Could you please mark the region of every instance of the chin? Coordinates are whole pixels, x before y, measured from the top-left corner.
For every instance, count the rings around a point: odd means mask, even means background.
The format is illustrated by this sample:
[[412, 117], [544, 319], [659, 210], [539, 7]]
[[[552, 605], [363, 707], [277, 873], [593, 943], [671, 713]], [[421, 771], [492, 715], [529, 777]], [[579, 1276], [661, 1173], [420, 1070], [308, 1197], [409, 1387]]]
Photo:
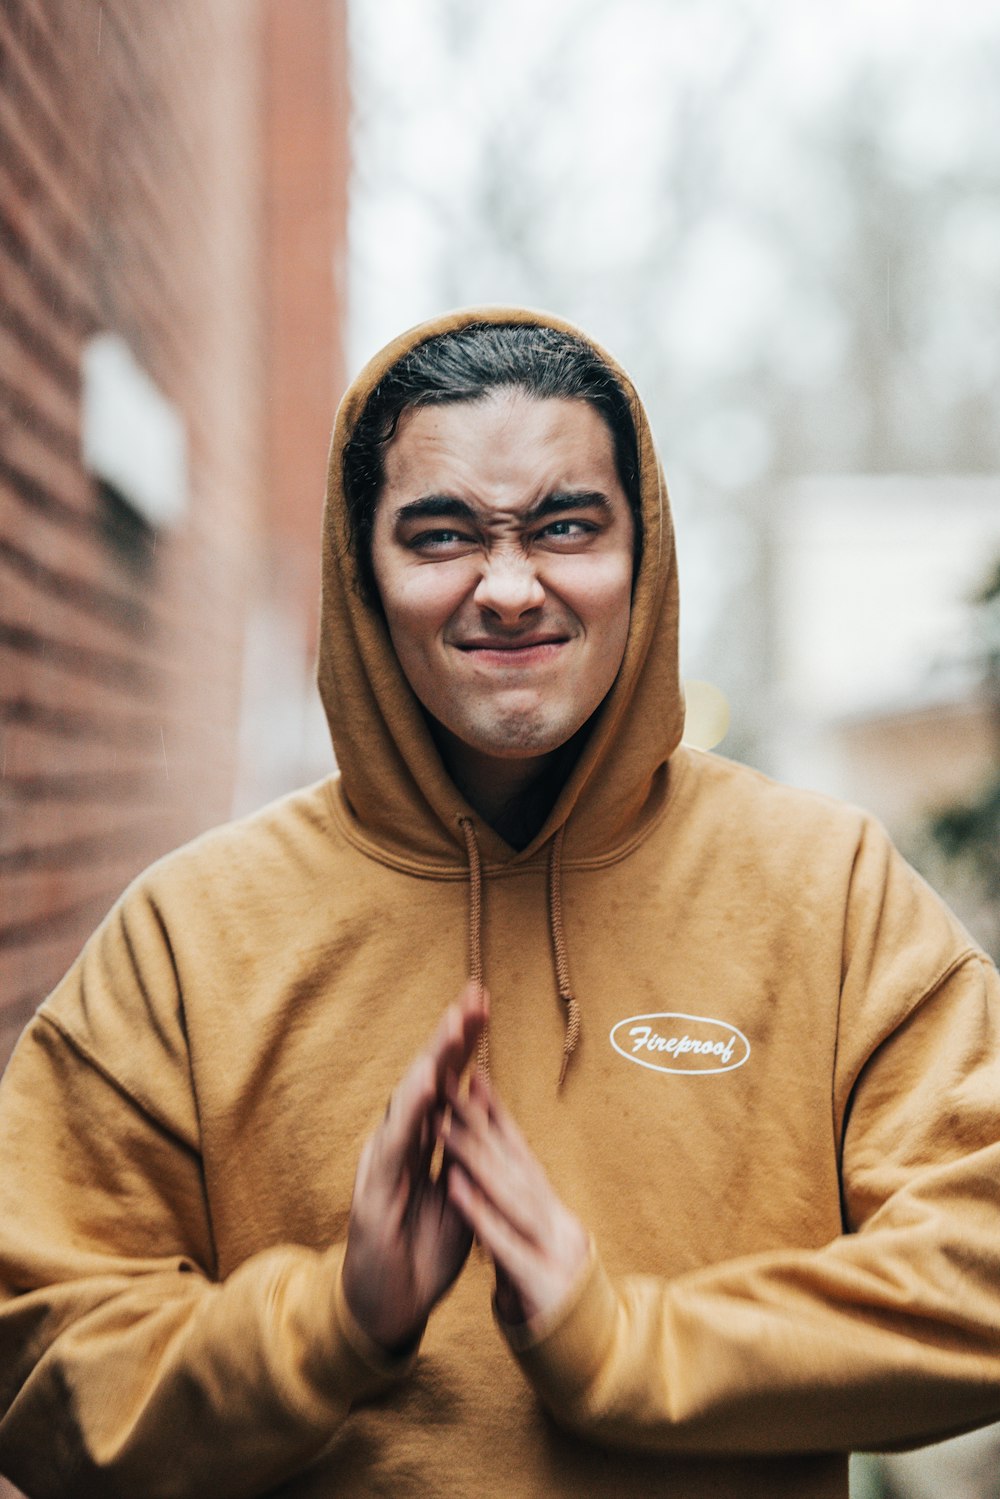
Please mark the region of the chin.
[[571, 722], [554, 722], [549, 718], [543, 720], [537, 715], [509, 714], [488, 724], [465, 725], [451, 730], [456, 736], [481, 754], [501, 759], [535, 758], [549, 754], [563, 746], [583, 725], [574, 718]]

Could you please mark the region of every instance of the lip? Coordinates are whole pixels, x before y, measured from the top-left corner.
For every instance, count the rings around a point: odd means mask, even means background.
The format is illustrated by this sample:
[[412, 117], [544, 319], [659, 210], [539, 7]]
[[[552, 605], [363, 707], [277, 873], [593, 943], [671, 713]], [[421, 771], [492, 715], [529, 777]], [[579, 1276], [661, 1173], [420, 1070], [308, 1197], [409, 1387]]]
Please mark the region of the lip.
[[506, 666], [542, 664], [552, 659], [568, 641], [568, 636], [527, 636], [509, 641], [483, 638], [456, 643], [456, 648], [478, 662]]
[[564, 634], [530, 634], [510, 638], [496, 637], [474, 637], [470, 639], [456, 642], [459, 649], [468, 650], [513, 651], [531, 649], [542, 645], [563, 644], [567, 638]]

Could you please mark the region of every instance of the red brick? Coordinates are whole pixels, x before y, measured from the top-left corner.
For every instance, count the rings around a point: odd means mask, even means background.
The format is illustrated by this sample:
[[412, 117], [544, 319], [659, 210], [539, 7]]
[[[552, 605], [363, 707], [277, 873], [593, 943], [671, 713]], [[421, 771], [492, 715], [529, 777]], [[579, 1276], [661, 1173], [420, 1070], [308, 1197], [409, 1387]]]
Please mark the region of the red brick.
[[[227, 814], [236, 748], [244, 616], [265, 555], [313, 607], [318, 588], [318, 521], [328, 427], [342, 377], [338, 324], [343, 312], [329, 269], [344, 232], [346, 168], [345, 18], [343, 0], [171, 0], [104, 0], [99, 8], [58, 0], [7, 0], [0, 21], [0, 272], [5, 282], [0, 337], [0, 751], [2, 919], [21, 936], [0, 958], [0, 1031], [6, 1034], [57, 977], [124, 881], [171, 845]], [[145, 565], [133, 559], [102, 530], [105, 501], [79, 463], [79, 359], [84, 337], [101, 327], [119, 332], [186, 422], [189, 445], [189, 509], [179, 528], [159, 536]], [[306, 102], [293, 73], [262, 69], [260, 15], [287, 62], [303, 25], [314, 110], [298, 119], [302, 155], [283, 190], [276, 136], [283, 112]], [[296, 229], [303, 193], [312, 191], [320, 208], [308, 234]], [[264, 514], [263, 485], [266, 470], [282, 476], [275, 509]], [[263, 76], [272, 78], [270, 136], [265, 150]], [[263, 363], [268, 343], [283, 352], [276, 366]], [[269, 215], [283, 230], [260, 241]], [[282, 258], [268, 273], [268, 252]]]

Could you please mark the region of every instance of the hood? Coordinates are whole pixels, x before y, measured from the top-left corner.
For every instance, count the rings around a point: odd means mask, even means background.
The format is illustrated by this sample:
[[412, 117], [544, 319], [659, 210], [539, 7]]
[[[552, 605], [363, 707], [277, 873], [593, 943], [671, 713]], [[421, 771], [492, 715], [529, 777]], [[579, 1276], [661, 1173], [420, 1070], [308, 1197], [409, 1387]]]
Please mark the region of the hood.
[[[577, 328], [556, 317], [515, 307], [464, 309], [422, 324], [397, 338], [371, 359], [345, 394], [337, 414], [330, 454], [324, 523], [319, 684], [341, 776], [343, 802], [353, 833], [375, 856], [405, 869], [448, 876], [468, 867], [464, 824], [472, 823], [486, 868], [530, 860], [562, 828], [565, 860], [601, 862], [620, 855], [651, 824], [666, 796], [667, 760], [680, 741], [685, 711], [678, 670], [678, 599], [674, 539], [666, 489], [646, 415], [629, 378], [611, 357]], [[389, 367], [417, 345], [442, 332], [482, 322], [537, 324], [570, 333], [590, 344], [619, 377], [630, 401], [638, 439], [644, 543], [625, 654], [616, 682], [594, 718], [588, 740], [539, 835], [523, 850], [514, 849], [470, 808], [449, 777], [417, 701], [399, 667], [381, 614], [361, 601], [351, 554], [342, 476], [343, 450], [372, 390]]]

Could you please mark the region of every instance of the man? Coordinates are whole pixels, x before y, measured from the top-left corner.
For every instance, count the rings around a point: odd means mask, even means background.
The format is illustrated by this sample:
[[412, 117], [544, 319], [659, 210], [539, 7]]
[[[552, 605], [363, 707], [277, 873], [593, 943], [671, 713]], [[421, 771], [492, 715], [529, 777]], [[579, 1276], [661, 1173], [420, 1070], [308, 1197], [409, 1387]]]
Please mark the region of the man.
[[454, 316], [408, 333], [373, 360], [341, 404], [329, 472], [320, 678], [341, 774], [158, 864], [128, 892], [24, 1036], [2, 1088], [0, 1467], [38, 1499], [50, 1496], [596, 1495], [843, 1497], [850, 1448], [927, 1441], [1000, 1415], [1000, 1247], [996, 972], [865, 816], [682, 747], [674, 553], [665, 493], [643, 412], [623, 372], [559, 320], [504, 310]]

